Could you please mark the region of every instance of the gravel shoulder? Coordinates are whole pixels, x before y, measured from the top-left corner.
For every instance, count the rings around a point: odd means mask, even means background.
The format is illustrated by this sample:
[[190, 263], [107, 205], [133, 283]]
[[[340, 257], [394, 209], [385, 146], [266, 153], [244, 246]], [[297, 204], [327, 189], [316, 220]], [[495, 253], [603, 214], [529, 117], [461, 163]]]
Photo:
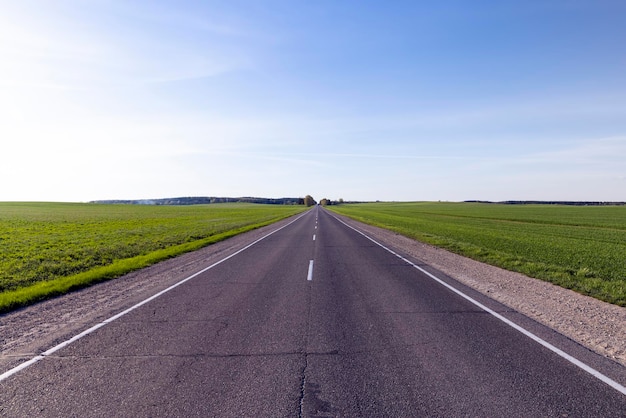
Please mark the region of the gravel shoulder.
[[610, 304], [543, 281], [476, 261], [424, 243], [419, 242], [390, 231], [358, 222], [346, 217], [335, 214], [347, 223], [359, 229], [388, 246], [395, 248], [432, 267], [487, 296], [523, 314], [573, 340], [593, 351], [626, 366], [626, 308]]
[[[126, 275], [120, 278], [0, 316], [0, 374], [90, 327], [124, 310], [242, 248], [280, 226], [290, 222], [290, 218], [207, 247]], [[381, 242], [421, 261], [511, 308], [547, 326], [598, 353], [626, 366], [626, 308], [611, 305], [544, 282], [475, 261], [388, 231], [341, 217], [345, 221], [370, 235]]]
[[228, 239], [209, 246], [125, 275], [119, 278], [105, 282], [59, 297], [8, 313], [0, 316], [0, 374], [12, 368], [60, 343], [138, 303], [241, 249], [279, 227], [293, 221], [293, 217]]

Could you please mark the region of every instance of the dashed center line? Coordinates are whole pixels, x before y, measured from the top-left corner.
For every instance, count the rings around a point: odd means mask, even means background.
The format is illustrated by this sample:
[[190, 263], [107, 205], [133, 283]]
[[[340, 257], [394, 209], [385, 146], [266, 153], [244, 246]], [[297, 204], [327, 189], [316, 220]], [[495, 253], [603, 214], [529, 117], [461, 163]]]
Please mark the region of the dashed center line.
[[312, 281], [313, 277], [313, 270], [314, 260], [310, 260], [309, 265], [307, 277], [307, 281]]

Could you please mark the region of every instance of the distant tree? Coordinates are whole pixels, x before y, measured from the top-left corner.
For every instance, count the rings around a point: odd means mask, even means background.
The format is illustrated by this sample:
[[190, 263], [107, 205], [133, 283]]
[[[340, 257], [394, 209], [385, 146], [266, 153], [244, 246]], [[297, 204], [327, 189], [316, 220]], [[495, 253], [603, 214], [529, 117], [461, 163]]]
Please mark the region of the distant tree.
[[316, 202], [310, 195], [306, 195], [304, 199], [304, 204], [308, 207], [312, 206], [316, 204]]
[[321, 198], [320, 205], [325, 206], [330, 205], [331, 203], [330, 199], [324, 198], [322, 200]]
[[338, 202], [339, 204], [343, 204], [344, 203], [344, 199], [343, 198], [339, 198]]

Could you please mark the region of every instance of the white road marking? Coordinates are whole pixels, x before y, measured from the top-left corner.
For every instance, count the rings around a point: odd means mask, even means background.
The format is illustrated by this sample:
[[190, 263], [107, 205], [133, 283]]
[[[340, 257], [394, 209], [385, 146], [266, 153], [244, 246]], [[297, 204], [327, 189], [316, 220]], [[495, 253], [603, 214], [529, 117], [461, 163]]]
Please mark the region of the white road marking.
[[340, 219], [332, 216], [346, 226], [355, 231], [369, 240], [402, 260], [453, 292], [505, 323], [566, 360], [610, 386], [622, 394], [626, 395], [626, 387], [617, 382], [583, 362], [570, 355], [524, 328], [482, 304], [451, 285], [445, 282], [399, 254], [360, 231], [344, 222]]
[[312, 281], [313, 277], [313, 270], [314, 260], [310, 260], [309, 265], [307, 277], [307, 281]]
[[[195, 273], [167, 288], [123, 311], [93, 326], [71, 338], [57, 345], [21, 364], [1, 374], [0, 375], [0, 382], [21, 371], [63, 348], [78, 340], [83, 337], [88, 335], [100, 328], [114, 321], [175, 288], [237, 255], [277, 232], [289, 226], [301, 218], [309, 212], [306, 212], [290, 222], [260, 238], [230, 255]], [[309, 269], [312, 270], [312, 260]]]

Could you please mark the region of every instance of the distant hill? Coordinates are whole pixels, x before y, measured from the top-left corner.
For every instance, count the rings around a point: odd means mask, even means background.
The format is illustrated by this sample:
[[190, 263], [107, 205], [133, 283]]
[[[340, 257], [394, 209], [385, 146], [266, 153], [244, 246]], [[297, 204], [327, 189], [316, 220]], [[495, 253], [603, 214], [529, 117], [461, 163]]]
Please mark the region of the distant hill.
[[230, 198], [232, 197], [177, 197], [175, 198], [149, 199], [127, 200], [100, 200], [92, 201], [89, 203], [104, 204], [121, 204], [144, 205], [190, 205], [205, 204], [228, 203], [248, 203], [265, 204], [288, 205], [304, 205], [304, 198], [270, 198], [248, 197]]

